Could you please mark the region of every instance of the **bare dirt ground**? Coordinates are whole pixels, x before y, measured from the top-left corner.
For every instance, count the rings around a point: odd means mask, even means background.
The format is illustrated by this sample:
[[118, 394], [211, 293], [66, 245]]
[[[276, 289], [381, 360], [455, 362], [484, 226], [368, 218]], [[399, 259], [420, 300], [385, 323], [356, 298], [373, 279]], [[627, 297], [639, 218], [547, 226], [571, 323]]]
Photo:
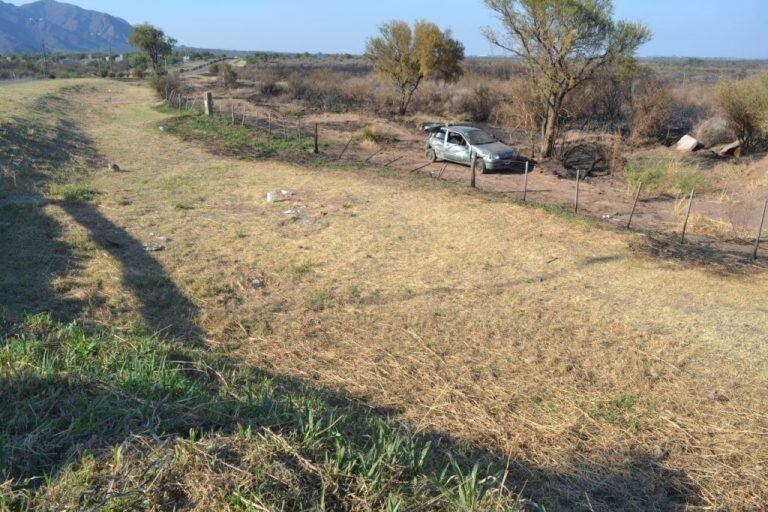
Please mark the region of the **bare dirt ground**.
[[[98, 192], [91, 201], [67, 202], [55, 190], [41, 193], [47, 201], [23, 224], [12, 219], [2, 235], [1, 298], [3, 320], [13, 320], [30, 311], [65, 311], [84, 322], [128, 332], [141, 328], [190, 343], [374, 406], [421, 432], [439, 432], [462, 446], [478, 448], [513, 469], [507, 484], [549, 510], [759, 510], [768, 500], [768, 394], [768, 312], [765, 302], [768, 274], [754, 267], [746, 275], [726, 276], [705, 267], [682, 266], [634, 249], [643, 237], [433, 180], [385, 176], [366, 168], [313, 167], [275, 161], [246, 161], [220, 155], [157, 130], [168, 116], [151, 107], [156, 102], [147, 87], [111, 82], [79, 81], [75, 90], [53, 92], [81, 112], [74, 134], [104, 160], [120, 164], [120, 174], [97, 168], [78, 184]], [[531, 187], [542, 195], [559, 182], [537, 173]], [[285, 189], [296, 192], [283, 203], [267, 204], [265, 193]], [[350, 116], [335, 118], [352, 134], [363, 122]], [[506, 184], [520, 176], [481, 176], [481, 183]], [[148, 254], [141, 247], [163, 237], [164, 251]], [[599, 189], [589, 183], [586, 197], [599, 199]], [[50, 90], [28, 89], [29, 101]], [[5, 190], [7, 204], [17, 192]], [[360, 145], [357, 156], [373, 151]], [[253, 287], [256, 277], [267, 286]]]
[[[349, 141], [354, 138], [344, 154], [344, 160], [382, 166], [407, 173], [424, 165], [424, 135], [418, 128], [421, 122], [435, 120], [421, 114], [402, 119], [390, 119], [356, 112], [326, 113], [305, 108], [302, 104], [261, 96], [251, 83], [232, 90], [219, 88], [213, 78], [198, 76], [187, 80], [193, 97], [202, 97], [203, 91], [211, 89], [226, 115], [234, 103], [238, 123], [245, 113], [248, 122], [266, 128], [269, 116], [274, 130], [282, 130], [284, 125], [293, 133], [301, 125], [306, 133], [317, 123], [322, 141], [327, 144], [326, 152], [332, 155], [340, 154]], [[629, 157], [667, 159], [705, 170], [713, 175], [705, 190], [697, 191], [691, 218], [688, 224], [689, 239], [707, 247], [707, 251], [720, 251], [730, 260], [745, 262], [750, 258], [763, 201], [768, 195], [768, 157], [760, 156], [738, 160], [720, 160], [700, 154], [685, 155], [668, 148], [632, 149]], [[590, 177], [581, 183], [579, 212], [616, 227], [626, 226], [631, 209], [635, 188], [623, 175]], [[663, 237], [671, 237], [682, 230], [686, 199], [682, 192], [673, 194], [646, 191], [641, 195], [632, 223], [634, 229]], [[535, 166], [528, 180], [527, 200], [574, 209], [575, 181], [561, 178], [552, 171], [552, 162], [544, 162]], [[522, 165], [519, 170], [490, 173], [477, 177], [477, 188], [518, 200], [523, 198], [524, 174]], [[471, 171], [465, 166], [450, 163], [439, 178], [453, 183], [468, 184]], [[444, 165], [439, 162], [414, 172], [435, 177]], [[382, 138], [375, 142], [361, 140], [360, 135], [364, 128], [370, 128]], [[724, 168], [725, 172], [714, 172], [714, 168]]]

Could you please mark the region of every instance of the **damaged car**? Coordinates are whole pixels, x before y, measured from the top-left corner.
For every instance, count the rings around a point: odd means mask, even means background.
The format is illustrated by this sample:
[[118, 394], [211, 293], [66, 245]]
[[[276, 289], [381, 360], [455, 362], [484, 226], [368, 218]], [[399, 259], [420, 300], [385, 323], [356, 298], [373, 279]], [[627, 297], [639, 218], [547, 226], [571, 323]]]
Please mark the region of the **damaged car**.
[[517, 150], [500, 141], [482, 129], [470, 126], [454, 126], [435, 123], [422, 125], [423, 130], [429, 134], [425, 154], [427, 161], [432, 162], [443, 160], [465, 165], [471, 165], [473, 152], [477, 157], [474, 164], [476, 173], [482, 174], [487, 171], [508, 170], [519, 164], [519, 154]]

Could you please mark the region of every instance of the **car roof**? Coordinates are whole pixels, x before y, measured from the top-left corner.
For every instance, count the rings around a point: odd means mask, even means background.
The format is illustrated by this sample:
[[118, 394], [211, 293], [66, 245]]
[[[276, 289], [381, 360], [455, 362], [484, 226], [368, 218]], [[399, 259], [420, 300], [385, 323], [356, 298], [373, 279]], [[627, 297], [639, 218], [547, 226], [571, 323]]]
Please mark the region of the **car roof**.
[[476, 127], [468, 126], [450, 126], [450, 125], [446, 127], [446, 129], [459, 133], [463, 135], [467, 135], [472, 132], [481, 131], [481, 129]]

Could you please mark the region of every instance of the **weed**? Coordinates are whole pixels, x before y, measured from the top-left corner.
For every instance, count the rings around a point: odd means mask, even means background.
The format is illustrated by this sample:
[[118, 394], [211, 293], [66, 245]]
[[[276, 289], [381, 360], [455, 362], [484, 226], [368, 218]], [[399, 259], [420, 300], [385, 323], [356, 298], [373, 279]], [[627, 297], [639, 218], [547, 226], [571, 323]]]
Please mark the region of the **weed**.
[[62, 186], [58, 185], [53, 185], [50, 189], [50, 193], [55, 196], [60, 196], [64, 201], [71, 202], [83, 202], [92, 201], [99, 193], [99, 192], [85, 185], [66, 185]]
[[324, 289], [319, 289], [321, 290], [316, 290], [310, 293], [307, 299], [306, 304], [309, 309], [315, 311], [321, 311], [327, 309], [331, 304], [332, 300], [332, 296], [329, 291]]
[[294, 264], [291, 268], [291, 272], [293, 276], [297, 277], [301, 277], [306, 275], [311, 272], [315, 265], [315, 263], [311, 259], [307, 259], [299, 263]]

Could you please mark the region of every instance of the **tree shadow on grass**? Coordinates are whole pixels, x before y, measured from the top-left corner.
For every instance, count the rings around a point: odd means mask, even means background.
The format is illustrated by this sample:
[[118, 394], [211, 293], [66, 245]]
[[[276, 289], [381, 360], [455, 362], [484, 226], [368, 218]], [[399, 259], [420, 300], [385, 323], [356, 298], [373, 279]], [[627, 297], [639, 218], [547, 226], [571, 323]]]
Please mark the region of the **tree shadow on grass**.
[[[505, 485], [517, 499], [511, 500], [531, 510], [674, 510], [698, 503], [699, 491], [683, 472], [670, 471], [656, 455], [632, 452], [592, 454], [591, 460], [602, 459], [600, 463], [572, 461], [563, 474], [462, 443], [446, 433], [434, 431], [414, 435], [394, 419], [392, 410], [370, 407], [343, 394], [223, 359], [213, 359], [199, 350], [177, 349], [147, 338], [119, 339], [106, 334], [93, 339], [76, 327], [58, 325], [41, 318], [18, 327], [4, 343], [4, 363], [19, 370], [0, 378], [0, 414], [5, 420], [0, 430], [0, 479], [11, 479], [28, 492], [14, 504], [35, 506], [35, 491], [49, 475], [54, 479], [83, 466], [86, 452], [95, 454], [100, 463], [88, 472], [88, 485], [77, 497], [82, 508], [103, 507], [118, 495], [125, 505], [151, 502], [163, 509], [188, 509], [196, 505], [192, 491], [183, 484], [181, 475], [155, 485], [156, 474], [182, 474], [193, 469], [178, 461], [178, 443], [192, 443], [202, 456], [215, 461], [206, 471], [223, 473], [226, 494], [236, 491], [248, 495], [281, 495], [289, 510], [307, 510], [325, 500], [327, 510], [351, 510], [351, 498], [381, 478], [387, 490], [423, 502], [444, 503], [435, 510], [454, 510], [443, 494], [451, 492], [476, 463], [489, 486]], [[243, 474], [271, 473], [278, 466], [291, 473], [290, 477], [243, 482]], [[409, 470], [428, 443], [432, 448], [416, 473], [430, 482], [417, 484]], [[122, 445], [129, 460], [110, 468], [116, 445]], [[328, 470], [328, 460], [350, 464], [342, 475]], [[282, 487], [291, 481], [302, 483], [292, 494]], [[266, 450], [271, 455], [254, 462], [254, 453]], [[272, 436], [280, 436], [287, 444], [271, 443]], [[454, 479], [449, 481], [443, 473], [447, 466]], [[379, 470], [368, 464], [381, 458]]]
[[[80, 197], [51, 201], [43, 193], [53, 185], [89, 174], [105, 160], [95, 148], [92, 140], [72, 120], [60, 119], [50, 126], [16, 119], [0, 128], [0, 146], [10, 158], [1, 163], [5, 171], [0, 190], [0, 251], [4, 256], [0, 271], [0, 324], [17, 321], [26, 314], [52, 312], [57, 318], [68, 320], [84, 313], [86, 309], [105, 305], [101, 294], [94, 294], [85, 298], [64, 279], [84, 271], [94, 245], [109, 254], [118, 265], [123, 286], [140, 302], [140, 313], [148, 329], [192, 343], [200, 342], [202, 336], [194, 321], [198, 309], [178, 288], [166, 274], [161, 264], [146, 251], [141, 243], [103, 215], [95, 205]], [[76, 223], [87, 231], [88, 236], [63, 238], [66, 231], [60, 221], [45, 213], [44, 205], [57, 205]], [[66, 100], [55, 95], [38, 100], [33, 109], [56, 112]]]

